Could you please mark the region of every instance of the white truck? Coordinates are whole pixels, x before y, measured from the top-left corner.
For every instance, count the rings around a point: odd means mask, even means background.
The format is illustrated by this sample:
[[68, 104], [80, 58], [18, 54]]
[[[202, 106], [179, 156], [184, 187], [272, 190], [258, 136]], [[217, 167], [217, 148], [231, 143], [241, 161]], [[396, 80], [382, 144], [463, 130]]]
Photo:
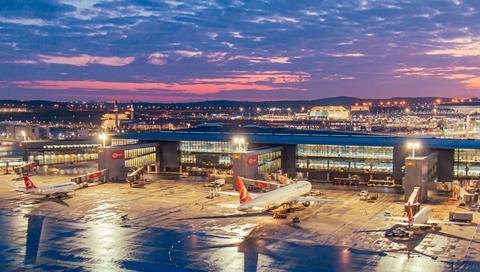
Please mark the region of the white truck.
[[470, 223], [473, 219], [473, 213], [469, 212], [450, 212], [449, 215], [449, 219], [450, 221], [461, 222], [465, 222]]

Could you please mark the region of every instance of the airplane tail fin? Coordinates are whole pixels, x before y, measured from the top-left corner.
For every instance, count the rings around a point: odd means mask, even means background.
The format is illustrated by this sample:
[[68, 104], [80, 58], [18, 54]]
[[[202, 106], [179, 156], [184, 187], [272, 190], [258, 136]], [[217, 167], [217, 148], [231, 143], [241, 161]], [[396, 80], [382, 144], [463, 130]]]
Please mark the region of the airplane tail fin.
[[28, 175], [23, 177], [25, 184], [25, 186], [27, 190], [32, 189], [38, 188], [37, 187], [33, 181], [32, 181]]
[[239, 190], [240, 202], [242, 204], [251, 201], [252, 199], [242, 180], [241, 177], [237, 177], [236, 180], [236, 184], [238, 192]]
[[409, 224], [413, 224], [414, 219], [413, 214], [411, 203], [409, 201], [408, 205], [407, 214], [408, 218], [408, 222]]

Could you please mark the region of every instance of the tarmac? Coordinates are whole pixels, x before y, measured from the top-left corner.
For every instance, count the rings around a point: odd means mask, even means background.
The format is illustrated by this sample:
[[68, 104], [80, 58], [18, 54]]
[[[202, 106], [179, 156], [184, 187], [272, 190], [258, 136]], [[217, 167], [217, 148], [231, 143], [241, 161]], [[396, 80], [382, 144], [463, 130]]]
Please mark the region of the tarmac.
[[[339, 200], [335, 202], [313, 204], [309, 207], [297, 210], [294, 215], [300, 217], [300, 223], [292, 223], [292, 213], [285, 219], [275, 219], [267, 213], [239, 213], [234, 208], [238, 203], [238, 197], [223, 195], [214, 199], [207, 199], [209, 188], [204, 187], [205, 183], [189, 179], [169, 180], [149, 174], [144, 188], [131, 188], [128, 183], [107, 183], [78, 190], [70, 197], [63, 199], [49, 199], [39, 196], [30, 196], [13, 190], [18, 187], [24, 187], [23, 181], [14, 175], [0, 176], [0, 225], [4, 231], [0, 241], [0, 247], [4, 249], [0, 255], [0, 261], [6, 264], [7, 270], [23, 271], [19, 268], [32, 268], [42, 270], [79, 268], [83, 270], [150, 270], [160, 266], [167, 271], [204, 270], [284, 271], [296, 269], [306, 271], [480, 271], [480, 231], [478, 226], [442, 226], [441, 230], [418, 233], [412, 239], [386, 238], [384, 232], [393, 227], [383, 218], [386, 209], [396, 216], [403, 215], [403, 196], [392, 192], [378, 192], [378, 200], [372, 203], [358, 199], [358, 190], [367, 188], [315, 185], [323, 197]], [[449, 211], [463, 210], [440, 196], [431, 204], [421, 206], [433, 208], [433, 219], [448, 220]], [[39, 174], [31, 177], [40, 186], [68, 181], [80, 171], [50, 174]], [[227, 184], [223, 190], [230, 190], [232, 186]], [[476, 212], [475, 221], [479, 222], [480, 216]]]

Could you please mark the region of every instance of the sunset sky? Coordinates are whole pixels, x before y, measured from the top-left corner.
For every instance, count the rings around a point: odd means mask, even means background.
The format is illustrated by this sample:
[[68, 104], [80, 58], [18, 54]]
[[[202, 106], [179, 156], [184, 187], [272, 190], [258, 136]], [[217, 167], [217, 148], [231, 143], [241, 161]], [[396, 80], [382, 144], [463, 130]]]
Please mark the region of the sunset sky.
[[41, 99], [65, 101], [76, 100], [129, 100], [159, 102], [211, 100], [217, 99], [258, 100], [312, 99], [343, 95], [360, 97], [427, 96], [468, 97], [478, 96], [480, 89], [480, 0], [397, 1], [393, 0], [305, 1], [296, 0], [274, 1], [234, 1], [112, 0], [108, 1], [92, 0], [34, 0], [30, 1], [8, 0], [0, 4], [0, 99]]

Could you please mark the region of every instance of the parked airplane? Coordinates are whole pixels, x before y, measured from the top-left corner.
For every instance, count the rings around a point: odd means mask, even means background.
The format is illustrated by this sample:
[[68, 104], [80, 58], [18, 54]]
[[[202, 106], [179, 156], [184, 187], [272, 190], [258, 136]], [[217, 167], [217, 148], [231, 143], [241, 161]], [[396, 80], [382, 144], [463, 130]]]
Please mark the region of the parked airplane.
[[25, 184], [25, 190], [16, 190], [27, 194], [40, 195], [44, 195], [47, 197], [53, 196], [54, 197], [66, 196], [70, 193], [79, 188], [79, 185], [73, 182], [69, 182], [47, 186], [38, 187], [30, 178], [28, 175], [23, 177]]
[[407, 217], [403, 217], [385, 216], [389, 220], [396, 220], [391, 222], [398, 225], [406, 226], [409, 228], [432, 227], [440, 224], [449, 225], [471, 225], [471, 223], [456, 222], [448, 221], [435, 220], [429, 218], [432, 211], [432, 209], [427, 207], [421, 209], [417, 214], [413, 215], [412, 207], [410, 203], [408, 203]]
[[[311, 183], [307, 181], [301, 181], [283, 186], [271, 191], [261, 194], [250, 194], [246, 188], [241, 177], [236, 177], [236, 184], [241, 203], [236, 208], [237, 210], [242, 211], [261, 210], [265, 211], [274, 209], [283, 205], [289, 206], [289, 207], [297, 203], [301, 203], [306, 207], [310, 206], [310, 202], [332, 202], [337, 200], [309, 197], [305, 197], [312, 189]], [[231, 195], [236, 195], [237, 193], [225, 192], [214, 192], [217, 193]]]

